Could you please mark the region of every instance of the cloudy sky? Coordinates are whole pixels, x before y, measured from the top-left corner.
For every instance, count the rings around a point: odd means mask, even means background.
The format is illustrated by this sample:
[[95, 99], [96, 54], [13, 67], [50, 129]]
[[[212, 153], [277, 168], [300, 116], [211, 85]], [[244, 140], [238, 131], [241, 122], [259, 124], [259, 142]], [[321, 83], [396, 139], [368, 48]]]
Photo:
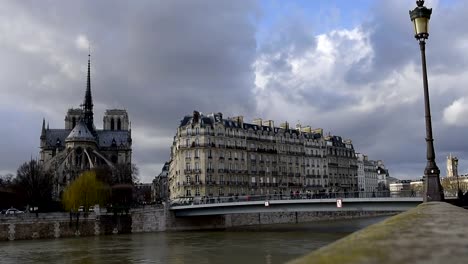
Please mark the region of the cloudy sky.
[[[393, 176], [404, 179], [419, 178], [425, 166], [425, 134], [423, 94], [419, 47], [414, 37], [408, 11], [416, 6], [413, 0], [374, 1], [370, 0], [328, 0], [306, 1], [253, 0], [115, 1], [14, 1], [3, 0], [0, 9], [0, 91], [1, 145], [0, 174], [13, 173], [22, 162], [38, 155], [39, 137], [43, 116], [52, 128], [63, 128], [66, 109], [81, 105], [85, 92], [88, 43], [92, 51], [92, 85], [96, 127], [102, 128], [102, 113], [109, 108], [124, 108], [128, 110], [132, 124], [134, 161], [140, 169], [141, 181], [147, 182], [160, 172], [163, 163], [169, 159], [170, 145], [181, 118], [196, 109], [204, 113], [223, 112], [225, 116], [244, 115], [247, 121], [257, 117], [324, 128], [325, 132], [352, 139], [357, 152], [369, 154], [370, 159], [383, 159]], [[468, 174], [468, 141], [464, 138], [468, 133], [468, 30], [462, 21], [468, 12], [468, 1], [458, 0], [426, 1], [426, 6], [433, 8], [427, 51], [429, 82], [437, 162], [445, 176], [445, 157], [451, 152], [460, 158], [460, 172]]]

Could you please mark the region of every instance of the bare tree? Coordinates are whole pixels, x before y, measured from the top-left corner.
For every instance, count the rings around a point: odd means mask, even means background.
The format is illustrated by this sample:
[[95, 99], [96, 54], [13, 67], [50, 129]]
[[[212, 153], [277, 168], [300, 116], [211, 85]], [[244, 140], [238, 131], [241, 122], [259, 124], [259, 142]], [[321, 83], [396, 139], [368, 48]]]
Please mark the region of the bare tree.
[[16, 184], [18, 189], [23, 192], [27, 203], [32, 206], [47, 207], [50, 203], [52, 199], [53, 181], [53, 175], [48, 171], [44, 170], [43, 166], [35, 160], [30, 160], [32, 161], [26, 162], [19, 167], [17, 171]]
[[135, 164], [131, 164], [130, 163], [126, 164], [116, 164], [112, 171], [112, 185], [119, 184], [129, 184], [133, 185], [139, 181], [138, 177], [139, 171]]
[[5, 175], [0, 175], [0, 188], [2, 188], [7, 189], [12, 187], [14, 183], [14, 175], [10, 173], [9, 173]]

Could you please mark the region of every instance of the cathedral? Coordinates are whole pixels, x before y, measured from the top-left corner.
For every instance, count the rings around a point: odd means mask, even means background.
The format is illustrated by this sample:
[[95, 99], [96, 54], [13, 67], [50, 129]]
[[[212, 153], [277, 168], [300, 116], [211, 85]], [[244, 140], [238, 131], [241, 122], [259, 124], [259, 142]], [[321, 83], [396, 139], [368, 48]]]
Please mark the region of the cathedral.
[[80, 108], [73, 108], [69, 109], [65, 117], [65, 125], [63, 129], [50, 129], [49, 125], [45, 126], [45, 120], [43, 120], [40, 138], [40, 160], [44, 167], [53, 171], [54, 175], [54, 194], [55, 198], [59, 198], [64, 188], [78, 176], [81, 172], [101, 166], [108, 166], [113, 169], [117, 164], [131, 164], [132, 146], [131, 130], [129, 118], [126, 110], [120, 109], [114, 109], [106, 110], [103, 119], [103, 129], [96, 129], [93, 118], [93, 103], [91, 89], [90, 62], [90, 56], [88, 56], [87, 84], [85, 93], [84, 102]]

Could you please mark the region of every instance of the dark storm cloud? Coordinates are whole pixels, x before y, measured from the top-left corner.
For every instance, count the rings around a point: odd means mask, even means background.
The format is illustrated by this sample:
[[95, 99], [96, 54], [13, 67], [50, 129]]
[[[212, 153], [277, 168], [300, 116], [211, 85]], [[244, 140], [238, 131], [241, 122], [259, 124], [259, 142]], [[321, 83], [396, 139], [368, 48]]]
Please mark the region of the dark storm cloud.
[[[18, 100], [17, 111], [35, 112], [37, 116], [43, 116], [52, 121], [51, 128], [63, 128], [63, 118], [68, 107], [78, 107], [82, 101], [85, 86], [86, 48], [80, 50], [76, 46], [76, 39], [81, 35], [90, 40], [92, 55], [92, 89], [97, 117], [95, 122], [98, 128], [102, 126], [102, 111], [106, 108], [126, 108], [129, 113], [134, 133], [134, 158], [144, 166], [151, 163], [160, 164], [168, 160], [171, 142], [162, 142], [153, 150], [144, 147], [146, 138], [135, 131], [149, 131], [153, 141], [166, 141], [173, 136], [181, 118], [195, 109], [206, 111], [223, 111], [226, 107], [233, 112], [248, 112], [254, 110], [255, 103], [252, 91], [254, 87], [254, 74], [251, 66], [255, 58], [255, 21], [258, 7], [254, 1], [207, 1], [97, 1], [74, 1], [70, 2], [48, 1], [10, 1], [3, 3], [0, 11], [5, 21], [9, 20], [18, 27], [3, 27], [0, 43], [2, 57], [11, 62], [10, 67], [2, 67], [2, 82], [7, 84], [1, 91], [11, 91], [9, 96]], [[14, 135], [2, 133], [2, 137], [13, 143], [19, 138], [34, 138], [33, 142], [20, 140], [21, 149], [37, 149], [41, 118], [26, 130]], [[0, 162], [0, 170], [15, 170], [19, 160], [28, 159], [31, 151], [22, 151]], [[18, 105], [27, 105], [27, 111]], [[39, 128], [32, 130], [35, 124]]]

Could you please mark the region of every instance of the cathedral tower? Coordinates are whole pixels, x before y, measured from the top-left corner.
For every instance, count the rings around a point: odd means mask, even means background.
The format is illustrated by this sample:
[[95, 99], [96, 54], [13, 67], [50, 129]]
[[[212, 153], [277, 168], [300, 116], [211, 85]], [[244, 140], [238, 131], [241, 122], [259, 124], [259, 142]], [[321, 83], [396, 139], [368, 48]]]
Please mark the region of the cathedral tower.
[[457, 177], [458, 175], [458, 158], [454, 156], [453, 157], [451, 153], [450, 154], [447, 158], [447, 177]]

